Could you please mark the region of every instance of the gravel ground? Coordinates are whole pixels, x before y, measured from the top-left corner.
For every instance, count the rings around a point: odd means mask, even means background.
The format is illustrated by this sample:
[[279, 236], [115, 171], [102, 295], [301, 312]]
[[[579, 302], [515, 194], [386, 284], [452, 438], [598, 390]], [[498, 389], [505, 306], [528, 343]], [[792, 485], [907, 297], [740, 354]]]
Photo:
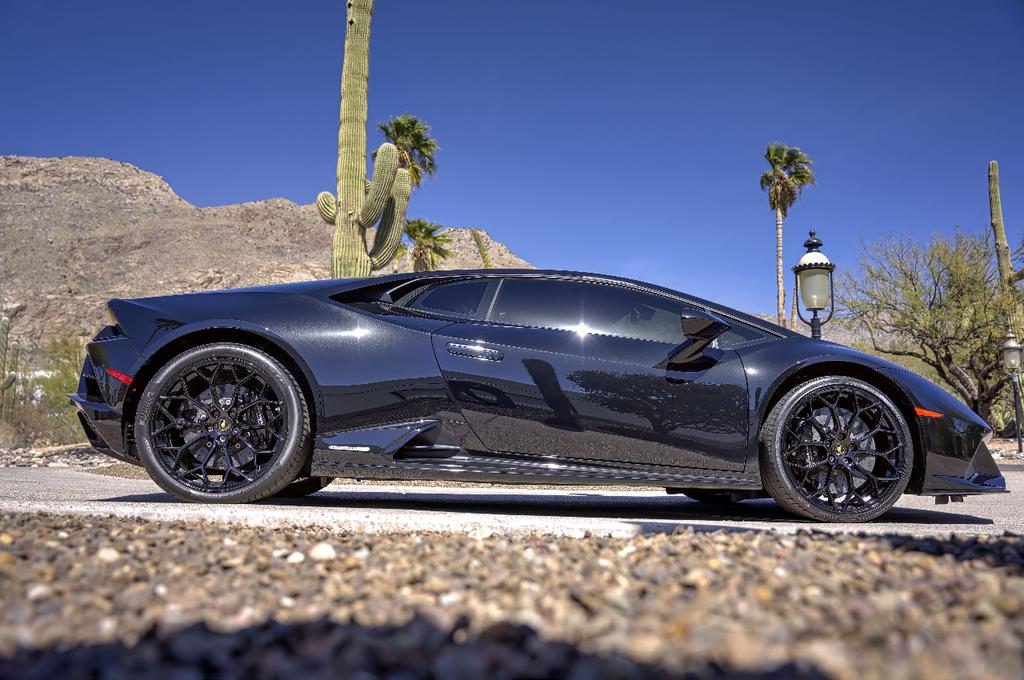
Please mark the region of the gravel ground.
[[994, 455], [995, 461], [1017, 462], [1024, 461], [1024, 453], [1017, 452], [1017, 444], [1016, 439], [992, 439], [989, 443], [990, 450]]
[[60, 467], [93, 468], [110, 465], [115, 462], [112, 458], [93, 449], [86, 444], [73, 444], [69, 445], [34, 448], [16, 448], [12, 449], [0, 448], [0, 467]]
[[158, 667], [173, 676], [336, 676], [338, 669], [395, 677], [647, 677], [693, 673], [708, 678], [740, 671], [784, 677], [889, 678], [1018, 678], [1024, 676], [1024, 538], [1015, 536], [945, 539], [803, 533], [793, 536], [746, 532], [683, 532], [620, 539], [476, 536], [437, 533], [339, 534], [315, 527], [266, 529], [199, 523], [166, 523], [19, 513], [0, 516], [0, 677], [134, 677]]

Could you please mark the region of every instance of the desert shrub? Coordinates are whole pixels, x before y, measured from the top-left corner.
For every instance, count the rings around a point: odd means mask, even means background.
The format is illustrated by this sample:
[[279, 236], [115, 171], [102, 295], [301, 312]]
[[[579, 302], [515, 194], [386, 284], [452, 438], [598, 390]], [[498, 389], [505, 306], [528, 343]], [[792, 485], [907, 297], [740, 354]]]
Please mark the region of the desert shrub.
[[866, 332], [871, 351], [935, 379], [974, 410], [984, 419], [1001, 419], [1008, 380], [1000, 365], [999, 349], [1007, 334], [1007, 324], [1017, 303], [1017, 296], [1001, 288], [992, 258], [991, 244], [988, 235], [957, 232], [950, 237], [935, 235], [924, 245], [906, 237], [893, 237], [865, 246], [858, 268], [842, 277], [837, 293], [844, 318]]
[[21, 446], [75, 443], [85, 440], [74, 409], [67, 400], [67, 394], [77, 391], [79, 375], [84, 358], [84, 347], [80, 338], [72, 336], [51, 339], [33, 361], [21, 371], [9, 420], [0, 431], [0, 446]]

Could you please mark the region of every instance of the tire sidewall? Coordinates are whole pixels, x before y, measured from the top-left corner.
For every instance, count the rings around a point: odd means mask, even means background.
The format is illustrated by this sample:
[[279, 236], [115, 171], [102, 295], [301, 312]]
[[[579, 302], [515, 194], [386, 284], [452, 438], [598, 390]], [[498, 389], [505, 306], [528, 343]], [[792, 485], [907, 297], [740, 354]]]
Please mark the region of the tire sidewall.
[[[860, 522], [872, 520], [888, 512], [902, 495], [910, 481], [913, 469], [913, 442], [909, 426], [896, 404], [879, 389], [862, 380], [840, 376], [828, 376], [807, 381], [785, 395], [772, 410], [765, 425], [772, 425], [771, 432], [762, 431], [762, 473], [766, 488], [779, 503], [791, 511], [814, 520], [832, 522]], [[813, 503], [805, 498], [791, 477], [783, 457], [782, 442], [785, 424], [796, 405], [813, 392], [831, 386], [853, 387], [866, 392], [883, 403], [891, 412], [901, 430], [903, 445], [900, 455], [900, 477], [888, 493], [893, 494], [879, 507], [868, 511], [852, 512], [832, 512]]]
[[[177, 497], [192, 501], [215, 503], [236, 503], [254, 501], [274, 495], [294, 480], [308, 455], [309, 426], [304, 398], [293, 377], [273, 358], [254, 348], [232, 343], [215, 343], [196, 347], [174, 357], [156, 373], [143, 390], [136, 413], [134, 425], [136, 447], [139, 457], [152, 479], [162, 488]], [[157, 398], [168, 385], [178, 379], [180, 372], [194, 365], [218, 357], [230, 357], [259, 369], [271, 382], [286, 410], [286, 432], [284, 444], [270, 467], [253, 482], [227, 492], [212, 492], [199, 490], [178, 481], [161, 464], [149, 438], [149, 421]]]

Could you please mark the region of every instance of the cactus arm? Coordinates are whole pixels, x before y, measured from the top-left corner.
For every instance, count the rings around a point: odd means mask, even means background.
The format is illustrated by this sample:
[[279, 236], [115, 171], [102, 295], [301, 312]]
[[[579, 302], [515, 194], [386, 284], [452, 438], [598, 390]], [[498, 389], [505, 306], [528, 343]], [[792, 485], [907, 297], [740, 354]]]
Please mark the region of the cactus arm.
[[7, 360], [7, 368], [10, 372], [4, 382], [5, 387], [0, 393], [0, 399], [3, 403], [2, 413], [3, 421], [10, 424], [15, 406], [15, 392], [13, 386], [17, 378], [18, 364], [18, 356], [19, 346], [17, 342], [9, 344]]
[[0, 375], [5, 371], [7, 364], [6, 364], [10, 326], [10, 319], [5, 316], [5, 317], [0, 318]]
[[329, 224], [334, 224], [337, 216], [337, 203], [334, 196], [328, 192], [322, 192], [317, 196], [316, 203], [318, 211], [323, 220]]
[[401, 244], [401, 238], [404, 231], [408, 204], [411, 193], [411, 181], [408, 169], [400, 168], [396, 172], [389, 200], [381, 220], [373, 248], [370, 253], [371, 266], [374, 271], [385, 266], [393, 259]]
[[375, 224], [380, 218], [388, 201], [391, 197], [398, 168], [398, 150], [393, 144], [385, 143], [378, 148], [374, 165], [374, 173], [366, 199], [358, 215], [358, 221], [363, 230]]

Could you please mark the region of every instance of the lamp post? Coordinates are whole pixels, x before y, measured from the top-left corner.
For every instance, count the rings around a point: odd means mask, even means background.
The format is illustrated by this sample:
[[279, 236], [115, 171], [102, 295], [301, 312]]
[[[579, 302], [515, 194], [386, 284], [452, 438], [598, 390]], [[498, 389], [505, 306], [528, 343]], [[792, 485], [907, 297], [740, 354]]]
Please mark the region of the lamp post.
[[1018, 448], [1018, 452], [1024, 452], [1024, 446], [1022, 446], [1022, 409], [1019, 383], [1022, 361], [1022, 347], [1011, 328], [1008, 332], [1007, 338], [1001, 349], [1001, 356], [1003, 365], [1010, 377], [1013, 390], [1016, 422], [1015, 428]]
[[[831, 320], [834, 314], [833, 283], [833, 273], [836, 267], [820, 250], [823, 244], [812, 229], [809, 233], [809, 237], [803, 244], [807, 251], [792, 269], [803, 305], [812, 315], [810, 320], [805, 319], [797, 304], [799, 319], [810, 326], [812, 338], [821, 339], [821, 325]], [[829, 308], [828, 316], [823, 320], [819, 318], [818, 313]]]

